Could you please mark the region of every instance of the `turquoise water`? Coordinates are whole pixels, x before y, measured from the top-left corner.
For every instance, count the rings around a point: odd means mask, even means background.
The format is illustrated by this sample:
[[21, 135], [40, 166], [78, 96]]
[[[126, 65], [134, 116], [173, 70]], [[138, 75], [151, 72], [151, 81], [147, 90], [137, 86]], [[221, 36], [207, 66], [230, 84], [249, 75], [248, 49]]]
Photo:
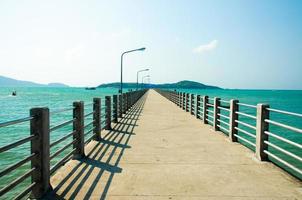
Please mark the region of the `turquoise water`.
[[[104, 100], [104, 96], [118, 93], [116, 89], [108, 89], [86, 90], [82, 88], [0, 88], [0, 122], [8, 121], [13, 119], [25, 117], [29, 115], [29, 109], [33, 107], [49, 107], [51, 112], [59, 109], [71, 107], [73, 102], [80, 100], [85, 101], [85, 112], [86, 114], [92, 111], [92, 105], [88, 105], [94, 97], [100, 97]], [[214, 97], [219, 97], [224, 100], [237, 99], [241, 102], [255, 105], [258, 103], [268, 103], [273, 108], [300, 113], [302, 113], [302, 91], [240, 90], [184, 90], [187, 92]], [[29, 136], [29, 123], [27, 122], [18, 125], [0, 128], [0, 147], [4, 145], [23, 138]], [[22, 159], [29, 155], [29, 142], [16, 148], [0, 154], [0, 171]], [[272, 113], [270, 118], [302, 129], [302, 118]], [[302, 145], [302, 135], [294, 132], [271, 126], [269, 130]], [[0, 188], [3, 188], [6, 184], [30, 169], [29, 164], [26, 164], [19, 169], [11, 173], [7, 176], [0, 178]], [[72, 111], [56, 114], [50, 116], [51, 127], [68, 120], [72, 119]], [[72, 131], [72, 124], [51, 133], [50, 137], [51, 143]], [[290, 151], [302, 157], [302, 153], [299, 149], [270, 138], [269, 140]], [[302, 169], [302, 163], [283, 155], [273, 149], [268, 149], [277, 154], [300, 169]], [[25, 186], [29, 184], [30, 180], [29, 177], [18, 189], [1, 198], [8, 199], [22, 190]], [[71, 142], [71, 138], [50, 149], [52, 154], [60, 148]], [[51, 167], [61, 158], [72, 149], [69, 148], [51, 161]], [[240, 111], [254, 115], [256, 109], [240, 107]], [[243, 117], [239, 119], [255, 126], [255, 121]], [[12, 90], [17, 90], [18, 95], [14, 97], [10, 95]], [[241, 136], [246, 138], [252, 142], [254, 142], [253, 138], [244, 135], [239, 133]], [[296, 173], [288, 169], [280, 163], [275, 162], [295, 175], [298, 176]], [[85, 119], [85, 125], [92, 121], [91, 116]], [[241, 141], [241, 142], [253, 151], [253, 147], [248, 144]], [[240, 127], [254, 134], [253, 130], [249, 130], [244, 127]], [[85, 132], [89, 131], [93, 126], [85, 128]]]

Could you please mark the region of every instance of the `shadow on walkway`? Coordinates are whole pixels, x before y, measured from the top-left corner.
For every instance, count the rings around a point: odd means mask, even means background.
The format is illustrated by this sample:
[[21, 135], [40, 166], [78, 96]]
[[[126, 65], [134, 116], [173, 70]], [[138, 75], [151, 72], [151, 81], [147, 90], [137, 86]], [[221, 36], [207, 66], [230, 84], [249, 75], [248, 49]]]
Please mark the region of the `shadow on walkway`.
[[92, 199], [105, 199], [115, 173], [121, 173], [123, 169], [119, 167], [119, 163], [126, 149], [131, 148], [128, 144], [131, 137], [136, 135], [134, 131], [142, 111], [147, 96], [147, 92], [124, 116], [120, 121], [112, 126], [112, 130], [103, 132], [102, 141], [99, 142], [93, 141], [93, 145], [88, 151], [86, 146], [86, 157], [77, 161], [75, 165], [70, 168], [66, 168], [71, 171], [59, 172], [63, 174], [53, 185], [53, 190], [44, 199]]

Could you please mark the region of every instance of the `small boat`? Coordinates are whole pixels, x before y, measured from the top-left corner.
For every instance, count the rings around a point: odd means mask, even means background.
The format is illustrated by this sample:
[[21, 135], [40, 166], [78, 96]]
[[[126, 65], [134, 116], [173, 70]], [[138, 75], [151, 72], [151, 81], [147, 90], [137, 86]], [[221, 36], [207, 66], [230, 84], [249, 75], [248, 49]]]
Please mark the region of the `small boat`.
[[85, 90], [96, 90], [96, 88], [94, 87], [86, 87]]
[[17, 94], [16, 90], [15, 92], [14, 90], [12, 93], [12, 96], [16, 96]]

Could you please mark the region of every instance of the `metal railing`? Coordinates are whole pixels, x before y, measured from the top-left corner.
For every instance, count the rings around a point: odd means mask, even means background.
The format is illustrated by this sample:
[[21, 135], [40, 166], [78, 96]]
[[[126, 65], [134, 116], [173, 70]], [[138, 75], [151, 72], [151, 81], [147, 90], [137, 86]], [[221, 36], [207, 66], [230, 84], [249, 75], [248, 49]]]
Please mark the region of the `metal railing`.
[[[223, 100], [217, 97], [211, 98], [207, 96], [202, 96], [183, 92], [163, 90], [155, 90], [160, 94], [175, 103], [181, 108], [187, 112], [189, 107], [191, 110], [190, 114], [195, 115], [197, 119], [202, 120], [206, 124], [210, 124], [216, 131], [220, 131], [226, 134], [232, 142], [239, 142], [254, 151], [257, 159], [263, 161], [271, 161], [275, 164], [281, 167], [291, 174], [300, 179], [302, 178], [302, 143], [301, 145], [302, 137], [302, 127], [294, 126], [298, 124], [302, 125], [301, 120], [302, 114], [271, 108], [266, 104], [250, 105], [252, 104], [241, 103], [237, 100]], [[297, 123], [290, 125], [280, 121], [271, 119], [270, 116], [272, 113], [289, 117], [295, 117]]]
[[[74, 102], [72, 107], [60, 109], [49, 112], [49, 108], [34, 108], [30, 109], [30, 116], [18, 119], [0, 123], [0, 128], [4, 128], [28, 122], [30, 123], [30, 132], [28, 136], [0, 147], [0, 155], [22, 145], [27, 144], [30, 149], [29, 155], [23, 157], [18, 161], [6, 167], [0, 171], [0, 178], [3, 180], [10, 180], [8, 184], [0, 188], [0, 198], [7, 198], [9, 193], [13, 194], [13, 199], [19, 199], [30, 196], [30, 198], [42, 198], [51, 187], [49, 184], [51, 175], [55, 173], [58, 169], [71, 159], [77, 159], [85, 156], [85, 151], [84, 147], [92, 140], [101, 141], [101, 130], [107, 129], [111, 129], [111, 122], [118, 122], [118, 114], [122, 112], [126, 112], [145, 94], [147, 90], [138, 90], [140, 91], [130, 92], [123, 94], [125, 98], [120, 98], [121, 95], [105, 96], [105, 104], [101, 103], [101, 98], [94, 98], [92, 103], [84, 105], [84, 101]], [[50, 126], [50, 116], [53, 118], [59, 118], [60, 123]], [[20, 175], [12, 181], [8, 176], [13, 172], [18, 172]], [[23, 169], [26, 164], [28, 169], [23, 173], [24, 169]], [[18, 187], [22, 182], [22, 192]], [[64, 114], [64, 117], [60, 117], [59, 114]], [[71, 114], [66, 114], [69, 110]], [[66, 119], [69, 115], [70, 119]], [[118, 106], [123, 105], [123, 107]]]

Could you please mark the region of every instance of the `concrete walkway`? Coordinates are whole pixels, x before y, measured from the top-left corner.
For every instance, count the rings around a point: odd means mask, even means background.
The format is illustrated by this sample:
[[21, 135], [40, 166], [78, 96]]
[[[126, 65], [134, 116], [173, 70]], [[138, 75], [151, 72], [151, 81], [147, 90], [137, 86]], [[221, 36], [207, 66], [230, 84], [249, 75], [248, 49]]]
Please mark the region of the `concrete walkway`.
[[49, 198], [66, 199], [159, 199], [263, 199], [302, 199], [302, 183], [277, 167], [270, 163], [256, 161], [252, 152], [240, 144], [229, 142], [227, 137], [219, 132], [214, 132], [210, 126], [206, 125], [189, 114], [183, 111], [151, 89], [118, 124], [113, 125], [113, 131], [103, 132], [104, 142], [91, 142], [86, 149], [87, 158], [79, 161], [75, 160], [70, 161], [56, 173], [51, 180], [54, 191]]

